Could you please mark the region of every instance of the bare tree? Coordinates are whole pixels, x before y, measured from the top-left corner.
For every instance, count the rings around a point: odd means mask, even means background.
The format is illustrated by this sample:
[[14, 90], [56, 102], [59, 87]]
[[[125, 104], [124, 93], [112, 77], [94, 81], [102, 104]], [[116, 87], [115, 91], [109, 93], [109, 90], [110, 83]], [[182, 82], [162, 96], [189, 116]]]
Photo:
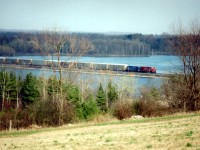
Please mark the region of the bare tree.
[[2, 102], [1, 107], [2, 107], [1, 109], [3, 112], [5, 100], [6, 94], [6, 88], [7, 76], [8, 76], [5, 70], [3, 69], [0, 73], [0, 84], [1, 96]]
[[[66, 32], [62, 32], [56, 29], [56, 28], [51, 31], [45, 31], [38, 35], [38, 42], [40, 53], [45, 57], [46, 61], [46, 62], [51, 68], [54, 73], [58, 72], [58, 83], [52, 85], [53, 92], [53, 100], [57, 106], [57, 108], [59, 112], [59, 125], [63, 124], [62, 123], [62, 116], [64, 103], [63, 86], [64, 79], [63, 78], [63, 68], [68, 67], [68, 69], [74, 65], [72, 64], [77, 64], [74, 62], [69, 62], [70, 58], [70, 56], [81, 56], [87, 52], [90, 48], [91, 44], [90, 41], [80, 37], [76, 37], [75, 35], [71, 34], [67, 34]], [[66, 59], [62, 61], [62, 56], [69, 56], [64, 58]]]
[[[175, 34], [173, 40], [173, 47], [177, 55], [180, 56], [181, 61], [183, 66], [182, 71], [183, 78], [182, 87], [181, 86], [183, 92], [181, 97], [183, 100], [184, 110], [196, 110], [200, 99], [200, 26], [198, 18], [194, 18], [188, 25], [188, 27], [183, 25], [180, 21], [179, 23], [173, 25], [173, 33]], [[182, 96], [185, 95], [184, 97]]]

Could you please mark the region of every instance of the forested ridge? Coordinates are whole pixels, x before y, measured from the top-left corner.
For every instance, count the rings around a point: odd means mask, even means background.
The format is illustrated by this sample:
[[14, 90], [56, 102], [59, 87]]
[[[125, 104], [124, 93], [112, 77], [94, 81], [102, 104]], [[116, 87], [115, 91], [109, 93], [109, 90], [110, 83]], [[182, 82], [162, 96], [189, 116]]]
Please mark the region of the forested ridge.
[[[69, 34], [73, 36], [80, 38], [84, 38], [90, 41], [91, 45], [90, 50], [83, 55], [92, 56], [146, 56], [154, 54], [154, 55], [165, 54], [170, 54], [171, 47], [170, 46], [170, 41], [172, 36], [166, 34], [158, 35], [154, 35], [132, 34], [123, 34], [119, 35], [92, 33], [63, 33], [65, 34]], [[16, 32], [0, 31], [0, 56], [10, 56], [28, 54], [33, 54], [37, 55], [38, 50], [38, 46], [37, 41], [41, 41], [40, 40], [42, 32]], [[68, 49], [70, 42], [65, 45], [69, 45], [64, 48]]]

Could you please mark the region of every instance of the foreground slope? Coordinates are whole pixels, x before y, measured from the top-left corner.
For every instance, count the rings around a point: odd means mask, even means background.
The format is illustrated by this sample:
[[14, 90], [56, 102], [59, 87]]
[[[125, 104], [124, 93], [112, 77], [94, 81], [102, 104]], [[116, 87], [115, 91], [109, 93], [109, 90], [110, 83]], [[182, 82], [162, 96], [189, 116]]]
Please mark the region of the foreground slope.
[[57, 128], [46, 128], [30, 130], [19, 131], [5, 132], [0, 132], [0, 148], [3, 149], [100, 149], [166, 149], [200, 149], [200, 112], [195, 114], [185, 114], [173, 116], [164, 117], [160, 118], [155, 118], [135, 120], [131, 120], [119, 121], [97, 124], [84, 124], [70, 125]]

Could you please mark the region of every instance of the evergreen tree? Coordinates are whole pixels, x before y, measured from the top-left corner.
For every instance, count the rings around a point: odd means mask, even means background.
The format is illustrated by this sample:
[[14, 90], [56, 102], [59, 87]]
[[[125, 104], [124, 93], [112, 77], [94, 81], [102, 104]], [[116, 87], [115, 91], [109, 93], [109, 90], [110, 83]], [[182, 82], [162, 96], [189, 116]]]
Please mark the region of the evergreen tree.
[[114, 86], [113, 87], [111, 82], [109, 82], [107, 88], [107, 92], [108, 104], [110, 108], [111, 104], [117, 100], [118, 100], [118, 95], [116, 90]]
[[7, 94], [7, 99], [8, 101], [12, 100], [16, 100], [17, 96], [16, 85], [16, 75], [15, 75], [11, 73], [10, 72], [8, 83], [7, 89], [7, 93], [6, 96]]
[[107, 111], [106, 102], [106, 96], [101, 83], [100, 84], [100, 85], [98, 89], [97, 97], [96, 102], [97, 102], [97, 106], [99, 107], [101, 111]]
[[91, 95], [89, 95], [87, 99], [83, 102], [82, 106], [83, 112], [82, 110], [82, 114], [84, 118], [85, 119], [89, 119], [93, 117], [94, 116], [99, 113], [99, 110], [100, 112], [98, 105], [97, 107], [96, 101], [95, 101], [93, 96]]
[[26, 105], [33, 103], [36, 99], [37, 98], [38, 98], [40, 94], [39, 93], [38, 86], [38, 82], [36, 77], [35, 77], [30, 73], [28, 74], [27, 74], [25, 79], [23, 83], [21, 94], [22, 94], [22, 102], [25, 106]]

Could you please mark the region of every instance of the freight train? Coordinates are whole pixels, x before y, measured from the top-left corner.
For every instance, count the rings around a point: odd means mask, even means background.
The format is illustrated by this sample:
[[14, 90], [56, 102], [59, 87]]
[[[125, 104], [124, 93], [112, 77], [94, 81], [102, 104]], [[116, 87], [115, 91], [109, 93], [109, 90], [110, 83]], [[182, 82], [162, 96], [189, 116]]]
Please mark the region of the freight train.
[[[59, 65], [60, 65], [64, 68], [73, 68], [77, 69], [96, 70], [105, 70], [116, 71], [133, 72], [152, 73], [156, 73], [156, 69], [155, 67], [141, 66], [130, 66], [126, 64], [117, 64], [99, 63], [80, 62], [73, 62], [67, 61], [69, 62], [61, 61]], [[20, 65], [36, 67], [54, 67], [58, 66], [58, 62], [57, 61], [47, 60], [42, 60], [26, 59], [14, 58], [0, 57], [0, 64], [7, 64]]]

